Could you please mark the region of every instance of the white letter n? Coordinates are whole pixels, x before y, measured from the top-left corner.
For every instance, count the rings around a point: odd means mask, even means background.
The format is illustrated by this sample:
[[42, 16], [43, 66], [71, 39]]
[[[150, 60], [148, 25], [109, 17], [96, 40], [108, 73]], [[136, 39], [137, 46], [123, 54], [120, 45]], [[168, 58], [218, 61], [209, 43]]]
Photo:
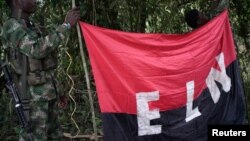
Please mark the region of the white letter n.
[[136, 94], [137, 107], [137, 111], [138, 129], [138, 135], [140, 136], [149, 135], [160, 134], [162, 131], [162, 126], [160, 125], [150, 125], [150, 120], [160, 118], [160, 116], [159, 109], [155, 109], [151, 111], [149, 109], [148, 101], [154, 101], [159, 100], [159, 91], [154, 91], [156, 92], [141, 92]]
[[216, 59], [219, 65], [220, 69], [220, 71], [217, 70], [213, 68], [211, 68], [210, 72], [206, 80], [206, 83], [209, 90], [211, 94], [212, 98], [215, 104], [216, 103], [217, 103], [220, 97], [221, 93], [218, 87], [215, 82], [215, 81], [219, 82], [222, 86], [222, 87], [225, 92], [229, 92], [231, 88], [231, 80], [226, 73], [225, 65], [224, 60], [224, 54], [222, 53], [216, 57]]

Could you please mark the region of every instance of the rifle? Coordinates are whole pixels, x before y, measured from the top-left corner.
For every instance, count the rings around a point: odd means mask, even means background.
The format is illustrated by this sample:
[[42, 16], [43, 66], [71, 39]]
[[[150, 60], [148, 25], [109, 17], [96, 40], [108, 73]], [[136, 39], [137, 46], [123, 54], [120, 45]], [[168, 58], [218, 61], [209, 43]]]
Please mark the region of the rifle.
[[9, 91], [10, 94], [14, 100], [14, 104], [15, 108], [18, 118], [19, 121], [22, 128], [26, 130], [29, 140], [30, 141], [32, 141], [32, 138], [30, 134], [30, 127], [28, 122], [25, 116], [22, 103], [20, 98], [20, 94], [17, 88], [13, 82], [13, 81], [8, 65], [1, 60], [0, 61], [0, 67], [2, 70], [4, 74], [5, 82], [6, 80], [6, 86]]

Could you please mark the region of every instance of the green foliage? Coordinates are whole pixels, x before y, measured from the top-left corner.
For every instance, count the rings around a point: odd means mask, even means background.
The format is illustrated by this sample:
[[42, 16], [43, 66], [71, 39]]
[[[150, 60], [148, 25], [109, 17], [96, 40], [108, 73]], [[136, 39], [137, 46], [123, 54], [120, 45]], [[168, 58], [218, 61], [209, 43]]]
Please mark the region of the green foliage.
[[[206, 12], [209, 6], [208, 0], [124, 0], [76, 0], [76, 4], [81, 8], [81, 20], [89, 23], [108, 28], [117, 29], [125, 31], [159, 33], [182, 33], [190, 31], [183, 19], [185, 11], [192, 8], [196, 8]], [[75, 29], [73, 29], [65, 46], [59, 50], [60, 60], [60, 64], [58, 70], [58, 77], [63, 83], [64, 90], [67, 96], [72, 84], [66, 73], [70, 61], [68, 56], [65, 51], [68, 51], [72, 58], [72, 64], [68, 72], [74, 80], [75, 84], [74, 88], [71, 94], [77, 103], [77, 108], [76, 112], [73, 116], [81, 130], [81, 134], [86, 134], [91, 135], [93, 131], [91, 116], [90, 106], [87, 93], [86, 82], [80, 55], [77, 34]], [[250, 1], [231, 1], [230, 8], [230, 17], [233, 29], [235, 33], [236, 42], [239, 48], [238, 53], [242, 70], [242, 75], [244, 79], [246, 94], [248, 97], [248, 101], [250, 101], [250, 37]], [[71, 1], [61, 0], [41, 0], [42, 2], [39, 6], [37, 13], [32, 18], [46, 28], [50, 29], [48, 32], [52, 31], [57, 25], [63, 23], [65, 14], [71, 7]], [[0, 140], [17, 140], [18, 125], [16, 117], [11, 105], [10, 100], [11, 100], [5, 90], [2, 78], [1, 77], [0, 86], [0, 113]], [[64, 132], [71, 133], [75, 135], [77, 131], [71, 119], [71, 114], [74, 108], [74, 103], [70, 100], [67, 108], [60, 111], [60, 119]], [[98, 134], [102, 136], [102, 124], [95, 88], [95, 84], [92, 75], [91, 73], [91, 88], [93, 93], [96, 118], [98, 129]], [[1, 16], [0, 25], [6, 19], [9, 12], [3, 0], [1, 0], [0, 3]], [[91, 67], [87, 58], [89, 72], [91, 72]], [[84, 50], [87, 52], [85, 47]]]

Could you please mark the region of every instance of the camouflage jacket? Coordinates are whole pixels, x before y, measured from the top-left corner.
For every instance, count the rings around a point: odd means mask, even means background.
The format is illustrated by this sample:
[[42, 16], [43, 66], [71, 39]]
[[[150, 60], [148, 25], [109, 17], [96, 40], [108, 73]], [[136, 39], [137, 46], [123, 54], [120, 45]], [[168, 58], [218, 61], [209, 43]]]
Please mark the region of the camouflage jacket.
[[8, 19], [3, 25], [2, 30], [2, 37], [6, 40], [5, 45], [6, 46], [13, 48], [18, 48], [20, 52], [24, 54], [29, 57], [36, 59], [40, 59], [44, 58], [58, 47], [60, 46], [64, 38], [67, 33], [67, 29], [66, 27], [62, 25], [58, 26], [58, 27], [55, 32], [43, 37], [40, 36], [41, 31], [35, 27], [27, 27], [26, 22], [22, 19], [18, 20], [13, 18]]
[[[58, 26], [57, 29], [46, 36], [44, 36], [39, 27], [35, 26], [31, 23], [22, 19], [18, 20], [14, 18], [11, 18], [3, 24], [2, 29], [1, 35], [3, 47], [6, 51], [8, 61], [10, 65], [17, 77], [16, 81], [17, 85], [21, 90], [21, 95], [25, 95], [28, 88], [44, 85], [46, 84], [46, 87], [44, 87], [48, 92], [55, 91], [54, 77], [54, 71], [57, 66], [57, 56], [56, 49], [61, 46], [62, 46], [63, 40], [68, 33], [67, 27], [63, 25]], [[53, 95], [45, 96], [45, 99], [53, 99], [57, 96]]]

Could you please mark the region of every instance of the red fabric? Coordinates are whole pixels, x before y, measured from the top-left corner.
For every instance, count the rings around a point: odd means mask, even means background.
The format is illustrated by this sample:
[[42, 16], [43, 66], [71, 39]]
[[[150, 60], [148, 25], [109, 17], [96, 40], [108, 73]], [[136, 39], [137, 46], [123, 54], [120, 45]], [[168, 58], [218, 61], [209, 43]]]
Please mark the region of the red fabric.
[[219, 68], [215, 58], [222, 52], [224, 53], [226, 67], [236, 59], [233, 39], [228, 18], [228, 12], [224, 11], [223, 13], [202, 27], [192, 32], [181, 35], [179, 34], [150, 34], [132, 33], [113, 30], [98, 27], [87, 24], [83, 22], [80, 23], [89, 54], [94, 76], [101, 112], [121, 113], [136, 114], [136, 93], [141, 92], [145, 92], [160, 91], [160, 100], [149, 103], [151, 109], [158, 108], [162, 111], [171, 110], [185, 106], [187, 98], [186, 93], [186, 82], [194, 80], [195, 86], [195, 98], [197, 98], [203, 90], [207, 87], [205, 81], [211, 68]]

